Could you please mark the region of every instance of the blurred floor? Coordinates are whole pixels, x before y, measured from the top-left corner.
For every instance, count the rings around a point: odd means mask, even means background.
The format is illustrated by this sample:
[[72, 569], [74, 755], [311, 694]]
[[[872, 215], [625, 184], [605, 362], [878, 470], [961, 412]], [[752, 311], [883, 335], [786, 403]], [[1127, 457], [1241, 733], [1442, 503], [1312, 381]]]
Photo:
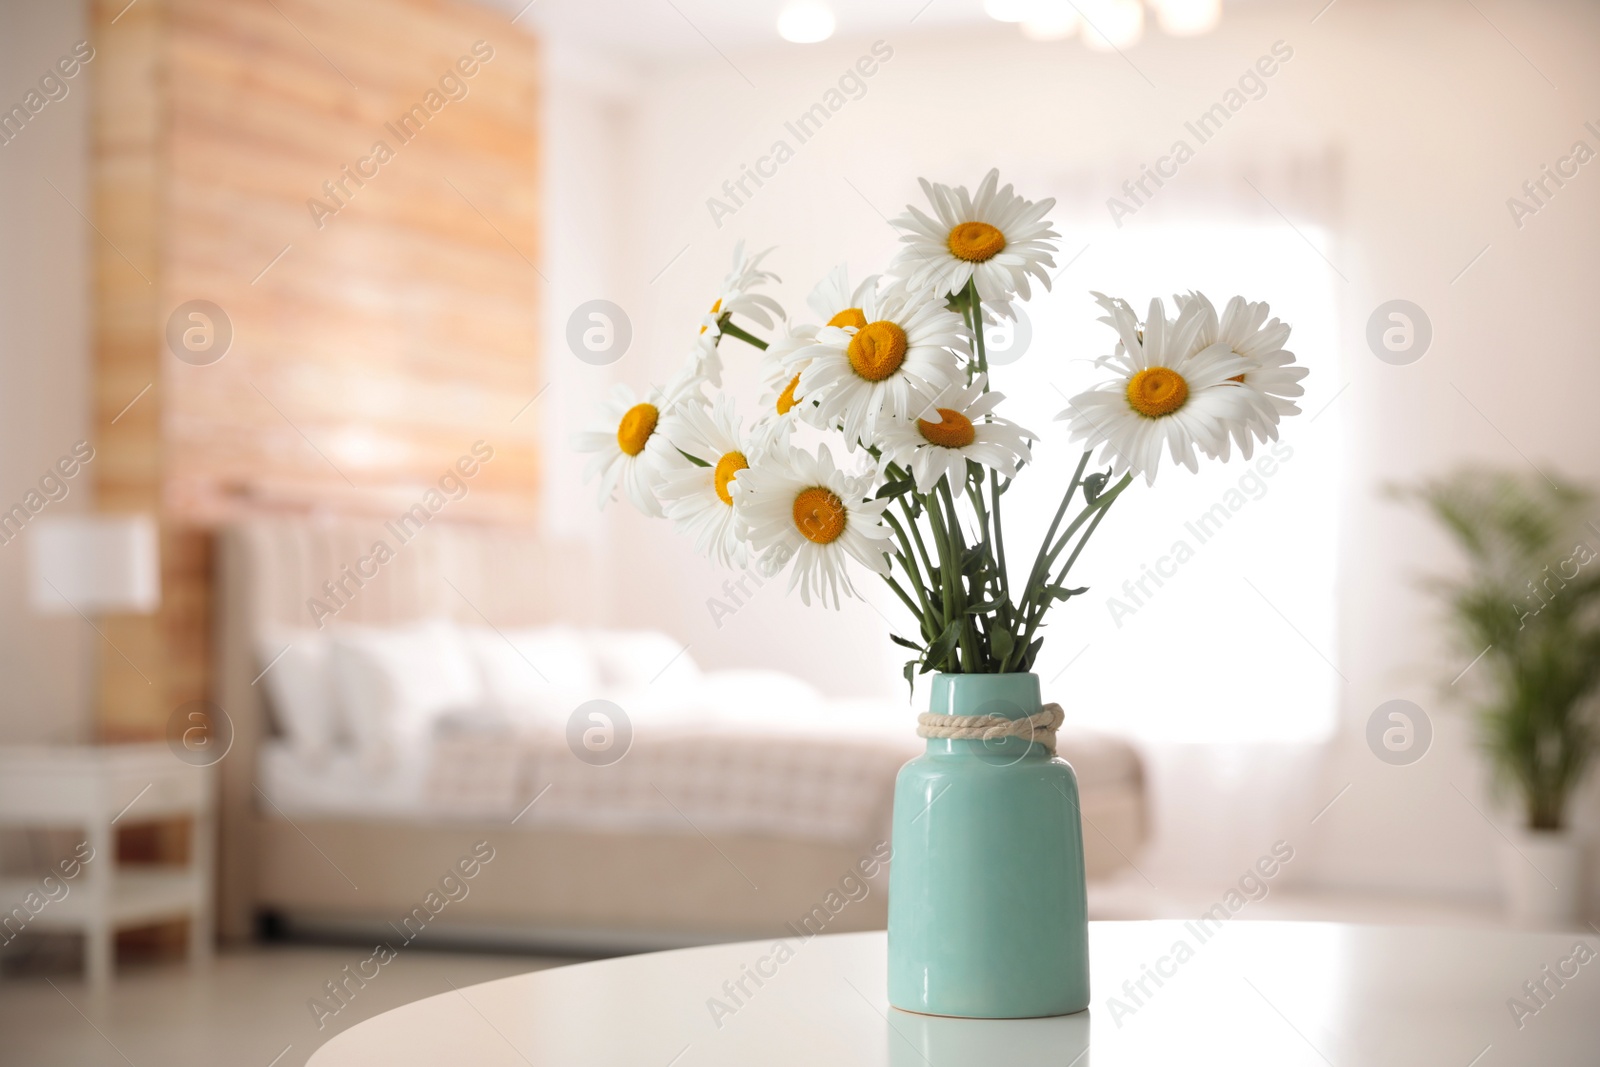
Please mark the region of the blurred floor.
[[93, 1004], [81, 976], [73, 971], [0, 978], [0, 1065], [7, 1067], [202, 1067], [301, 1067], [318, 1046], [351, 1025], [402, 1004], [459, 987], [575, 961], [516, 955], [472, 955], [424, 951], [404, 952], [381, 968], [320, 1031], [307, 1002], [348, 965], [354, 968], [371, 954], [356, 947], [271, 947], [221, 954], [203, 971], [177, 963], [136, 965], [123, 968], [104, 1004]]

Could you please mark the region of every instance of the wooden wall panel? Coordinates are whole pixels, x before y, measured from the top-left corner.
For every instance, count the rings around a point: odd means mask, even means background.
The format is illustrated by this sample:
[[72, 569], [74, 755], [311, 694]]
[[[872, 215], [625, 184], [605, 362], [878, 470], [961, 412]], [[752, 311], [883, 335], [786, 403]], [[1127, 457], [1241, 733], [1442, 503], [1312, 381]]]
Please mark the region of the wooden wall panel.
[[[165, 33], [165, 11], [159, 4], [137, 5], [117, 20], [113, 39], [103, 32], [118, 12], [114, 4], [97, 1], [94, 12], [93, 114], [91, 118], [93, 217], [101, 238], [94, 250], [96, 372], [94, 376], [95, 461], [92, 467], [99, 510], [116, 513], [160, 513], [162, 496], [162, 390], [155, 387], [162, 372], [160, 345], [159, 228], [161, 194], [160, 43]], [[156, 616], [111, 616], [98, 622], [109, 646], [100, 648], [98, 731], [111, 740], [158, 734], [173, 706], [168, 699], [166, 636], [171, 616], [165, 606]]]
[[[157, 510], [163, 526], [165, 606], [156, 618], [109, 620], [133, 665], [105, 656], [101, 732], [118, 738], [159, 734], [172, 707], [206, 694], [210, 529], [250, 513], [288, 509], [390, 515], [411, 506], [478, 439], [489, 441], [496, 456], [446, 510], [452, 518], [525, 523], [534, 517], [538, 473], [534, 419], [511, 420], [539, 390], [538, 55], [534, 41], [499, 12], [443, 0], [141, 0], [96, 0], [96, 223], [139, 270], [103, 244], [98, 254], [97, 407], [100, 499], [107, 510]], [[200, 367], [178, 359], [165, 345], [166, 318], [181, 304], [197, 298], [219, 305], [232, 325], [233, 343], [221, 361]], [[325, 191], [381, 140], [393, 156], [336, 201]], [[391, 126], [414, 105], [448, 100], [403, 144]], [[464, 99], [427, 98], [447, 74], [467, 89]], [[317, 224], [307, 203], [313, 197], [339, 209]], [[155, 387], [112, 426], [123, 405], [152, 381]]]

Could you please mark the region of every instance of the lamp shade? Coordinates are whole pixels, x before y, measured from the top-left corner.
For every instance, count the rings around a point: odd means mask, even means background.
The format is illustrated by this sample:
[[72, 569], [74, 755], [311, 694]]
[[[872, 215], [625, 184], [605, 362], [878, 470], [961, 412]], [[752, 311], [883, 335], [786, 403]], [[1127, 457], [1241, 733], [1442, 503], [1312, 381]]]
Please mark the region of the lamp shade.
[[40, 518], [29, 529], [31, 569], [30, 602], [36, 613], [58, 615], [81, 613], [149, 613], [155, 611], [160, 601], [159, 551], [156, 523], [147, 515], [90, 515]]

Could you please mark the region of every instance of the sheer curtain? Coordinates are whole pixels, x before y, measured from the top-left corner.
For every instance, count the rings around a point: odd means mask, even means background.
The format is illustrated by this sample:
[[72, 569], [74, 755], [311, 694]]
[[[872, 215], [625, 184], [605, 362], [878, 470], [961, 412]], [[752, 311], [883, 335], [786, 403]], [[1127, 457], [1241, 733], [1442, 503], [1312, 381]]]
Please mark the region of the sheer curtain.
[[1202, 465], [1200, 474], [1164, 465], [1153, 490], [1137, 482], [1115, 505], [1072, 578], [1090, 591], [1057, 609], [1038, 668], [1048, 696], [1065, 706], [1068, 723], [1114, 732], [1137, 741], [1147, 760], [1154, 811], [1151, 846], [1138, 862], [1142, 888], [1177, 893], [1230, 883], [1276, 840], [1303, 833], [1313, 798], [1303, 793], [1334, 725], [1339, 683], [1335, 643], [1336, 539], [1341, 447], [1335, 405], [1342, 383], [1335, 326], [1340, 275], [1335, 269], [1337, 162], [1321, 154], [1287, 157], [1274, 165], [1198, 161], [1117, 225], [1091, 191], [1116, 188], [1109, 176], [1060, 175], [1044, 184], [1058, 190], [1063, 269], [1052, 291], [1028, 304], [1026, 322], [990, 332], [999, 357], [993, 375], [1013, 418], [1050, 439], [1039, 447], [1037, 470], [1004, 498], [1012, 570], [1025, 570], [1035, 547], [1020, 535], [1045, 529], [1078, 453], [1048, 421], [1097, 376], [1091, 359], [1109, 351], [1114, 338], [1087, 291], [1091, 287], [1128, 299], [1142, 314], [1151, 297], [1199, 288], [1220, 305], [1234, 294], [1265, 301], [1295, 329], [1289, 346], [1312, 371], [1300, 417], [1285, 422], [1280, 444], [1259, 448], [1252, 459]]

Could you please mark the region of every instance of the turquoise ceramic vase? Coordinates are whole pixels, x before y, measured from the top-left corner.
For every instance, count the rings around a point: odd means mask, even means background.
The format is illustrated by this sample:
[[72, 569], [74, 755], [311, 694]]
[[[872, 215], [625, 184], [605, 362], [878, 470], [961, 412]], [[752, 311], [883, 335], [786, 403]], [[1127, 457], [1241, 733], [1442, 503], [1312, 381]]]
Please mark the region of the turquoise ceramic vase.
[[[993, 1019], [1055, 1016], [1083, 1011], [1089, 1004], [1086, 886], [1077, 780], [1072, 767], [1036, 741], [1013, 737], [994, 740], [928, 739], [925, 753], [903, 766], [896, 780], [888, 921], [888, 995], [894, 1008], [934, 1015]], [[1039, 677], [1020, 674], [934, 675], [930, 709], [939, 714], [1027, 717], [1041, 710]]]

